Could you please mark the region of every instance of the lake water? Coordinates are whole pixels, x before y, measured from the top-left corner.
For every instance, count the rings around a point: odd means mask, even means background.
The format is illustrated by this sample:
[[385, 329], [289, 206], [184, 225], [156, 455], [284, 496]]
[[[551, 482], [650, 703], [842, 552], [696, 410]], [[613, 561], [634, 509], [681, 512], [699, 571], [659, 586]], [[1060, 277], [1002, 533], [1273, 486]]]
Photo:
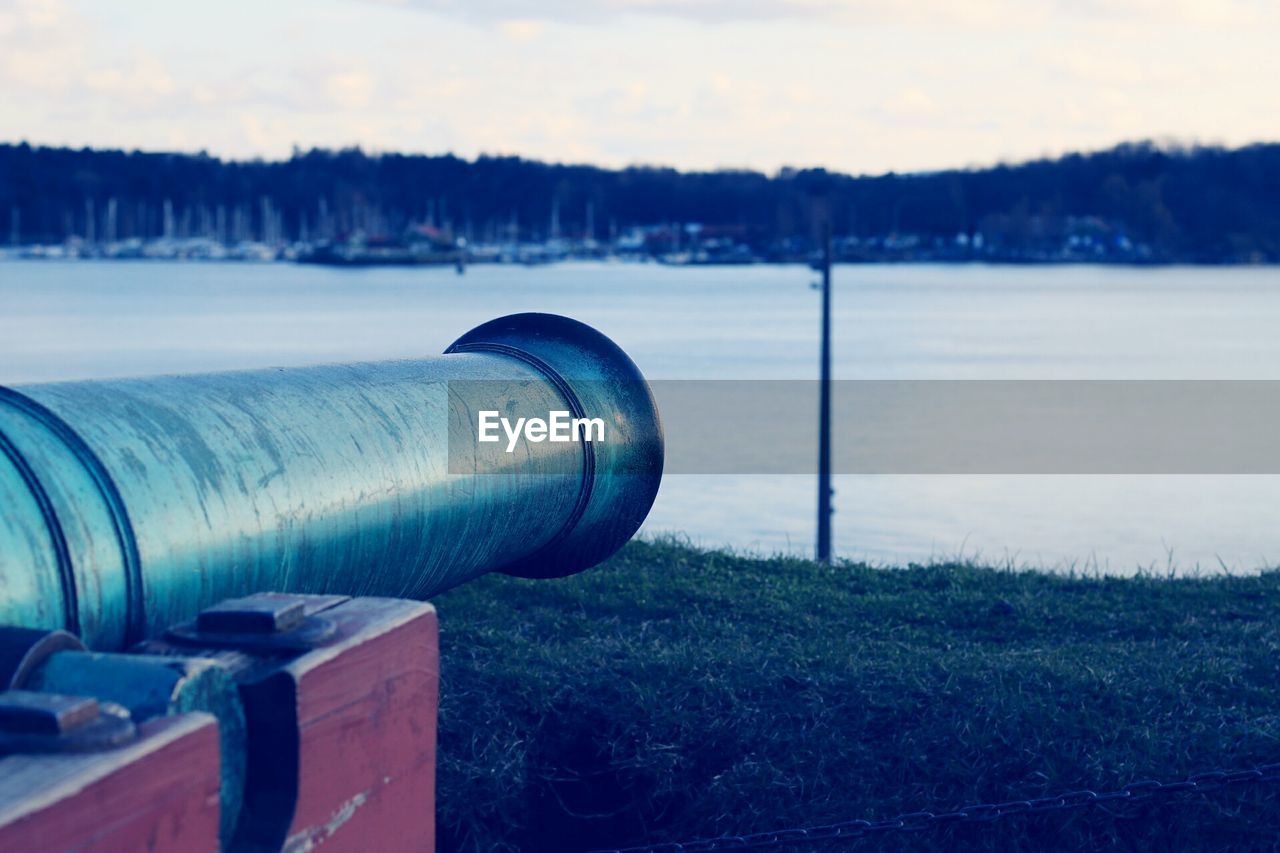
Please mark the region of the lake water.
[[[341, 270], [284, 265], [0, 262], [0, 382], [10, 383], [435, 355], [464, 330], [501, 314], [532, 310], [567, 314], [595, 326], [616, 340], [652, 379], [811, 379], [817, 376], [818, 293], [808, 287], [815, 275], [802, 267], [686, 268], [609, 264], [473, 268], [461, 277], [442, 269]], [[840, 379], [923, 378], [1006, 379], [1280, 379], [1280, 269], [930, 266], [838, 266], [834, 281], [834, 375]], [[1130, 572], [1139, 568], [1242, 572], [1280, 563], [1280, 476], [851, 476], [836, 477], [835, 547], [838, 555], [888, 564], [958, 557], [1042, 567]], [[766, 552], [810, 552], [814, 534], [814, 478], [803, 476], [718, 476], [668, 475], [645, 530], [680, 531], [697, 543]]]

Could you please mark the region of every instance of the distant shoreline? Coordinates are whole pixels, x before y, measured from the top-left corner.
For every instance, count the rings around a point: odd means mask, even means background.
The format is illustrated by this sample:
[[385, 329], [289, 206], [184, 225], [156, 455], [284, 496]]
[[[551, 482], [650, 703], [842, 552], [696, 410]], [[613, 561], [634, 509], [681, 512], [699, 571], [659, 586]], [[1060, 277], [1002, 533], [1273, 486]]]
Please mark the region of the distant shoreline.
[[197, 155], [0, 145], [0, 247], [45, 246], [51, 253], [104, 250], [126, 254], [286, 256], [310, 254], [348, 263], [360, 255], [466, 253], [468, 262], [542, 263], [569, 258], [647, 258], [680, 265], [803, 262], [815, 257], [818, 233], [828, 229], [836, 262], [932, 262], [1161, 264], [1176, 263], [1226, 265], [1280, 262], [1280, 143], [1256, 144], [1233, 149], [1135, 142], [1100, 151], [991, 167], [907, 174], [847, 175], [820, 169], [783, 169], [772, 175], [740, 171], [692, 172], [647, 168], [616, 169], [544, 163], [512, 157], [452, 157], [312, 149], [280, 161], [232, 161]]
[[[1280, 261], [1208, 260], [1187, 260], [1131, 261], [1083, 259], [1042, 259], [986, 258], [960, 259], [919, 258], [908, 259], [879, 258], [875, 259], [840, 259], [833, 262], [836, 267], [889, 266], [973, 267], [1091, 267], [1153, 269], [1185, 268], [1280, 268]], [[92, 263], [123, 264], [158, 264], [273, 265], [319, 266], [287, 258], [91, 257], [40, 256], [0, 249], [0, 263], [67, 264]], [[756, 261], [748, 263], [674, 263], [658, 261], [611, 258], [565, 258], [536, 263], [480, 261], [465, 260], [465, 267], [538, 267], [593, 264], [604, 265], [646, 266], [666, 268], [708, 268], [725, 269], [759, 267], [789, 267], [812, 268], [812, 262], [801, 260]], [[329, 268], [356, 271], [374, 269], [437, 269], [447, 273], [455, 268], [452, 263], [427, 264], [370, 264], [324, 265]]]

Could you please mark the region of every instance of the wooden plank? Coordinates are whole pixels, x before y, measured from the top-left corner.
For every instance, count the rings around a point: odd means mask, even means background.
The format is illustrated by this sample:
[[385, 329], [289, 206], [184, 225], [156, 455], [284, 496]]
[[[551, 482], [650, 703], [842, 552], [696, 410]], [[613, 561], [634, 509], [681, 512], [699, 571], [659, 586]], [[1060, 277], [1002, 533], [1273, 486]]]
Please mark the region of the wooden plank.
[[322, 847], [327, 851], [394, 850], [434, 850], [434, 789], [439, 660], [436, 613], [431, 605], [394, 599], [357, 598], [324, 613], [337, 623], [339, 639], [324, 648], [297, 658], [285, 667], [296, 683], [299, 742], [299, 782], [297, 806], [285, 848], [293, 852]]
[[429, 850], [434, 848], [434, 795], [439, 666], [437, 618], [431, 604], [399, 599], [296, 596], [307, 604], [307, 613], [334, 622], [335, 633], [312, 651], [292, 654], [208, 649], [152, 640], [140, 648], [148, 653], [208, 656], [227, 668], [238, 683], [246, 718], [247, 768], [243, 806], [232, 844], [248, 849], [327, 850]]
[[14, 755], [0, 759], [0, 850], [27, 851], [155, 851], [217, 851], [218, 845], [219, 797], [219, 759], [217, 726], [213, 717], [201, 712], [153, 720], [140, 726], [140, 738], [127, 746], [101, 753], [42, 755]]

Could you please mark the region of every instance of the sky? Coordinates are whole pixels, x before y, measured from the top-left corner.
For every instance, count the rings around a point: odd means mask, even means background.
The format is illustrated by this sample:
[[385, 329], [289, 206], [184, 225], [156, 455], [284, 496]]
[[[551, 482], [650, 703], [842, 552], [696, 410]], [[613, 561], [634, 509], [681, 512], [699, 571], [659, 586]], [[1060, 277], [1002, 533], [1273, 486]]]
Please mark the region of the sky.
[[516, 155], [557, 162], [666, 165], [683, 169], [821, 167], [858, 174], [974, 166], [1105, 147], [1137, 138], [1230, 145], [1280, 139], [1280, 6], [1271, 0], [559, 0], [223, 0], [211, 3], [146, 0], [0, 0], [0, 142], [195, 151], [236, 158], [286, 158], [294, 148], [360, 146], [370, 151]]

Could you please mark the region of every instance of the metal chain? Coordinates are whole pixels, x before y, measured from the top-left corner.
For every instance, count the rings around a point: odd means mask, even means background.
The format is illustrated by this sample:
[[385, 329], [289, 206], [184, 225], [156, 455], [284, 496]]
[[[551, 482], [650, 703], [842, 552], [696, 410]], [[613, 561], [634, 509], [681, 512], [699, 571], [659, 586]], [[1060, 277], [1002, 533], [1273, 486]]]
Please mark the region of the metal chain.
[[854, 820], [824, 825], [680, 842], [674, 842], [602, 851], [597, 853], [700, 853], [706, 851], [753, 849], [836, 841], [850, 841], [894, 833], [928, 831], [951, 825], [985, 823], [1015, 815], [1030, 815], [1089, 808], [1109, 803], [1126, 803], [1185, 793], [1203, 793], [1239, 784], [1280, 781], [1280, 762], [1243, 770], [1219, 770], [1201, 773], [1171, 783], [1149, 780], [1133, 782], [1116, 790], [1100, 793], [1084, 790], [1033, 799], [971, 805], [945, 812], [918, 811], [883, 820]]

